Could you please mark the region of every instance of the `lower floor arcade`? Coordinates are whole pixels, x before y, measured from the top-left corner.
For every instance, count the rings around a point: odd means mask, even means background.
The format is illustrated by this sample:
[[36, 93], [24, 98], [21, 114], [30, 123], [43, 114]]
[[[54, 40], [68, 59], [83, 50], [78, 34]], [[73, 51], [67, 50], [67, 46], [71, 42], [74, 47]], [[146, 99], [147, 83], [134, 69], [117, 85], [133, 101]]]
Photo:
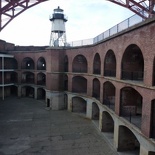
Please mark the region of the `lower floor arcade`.
[[38, 87], [30, 85], [20, 85], [22, 86], [10, 85], [12, 86], [8, 86], [0, 87], [0, 97], [4, 99], [5, 99], [5, 97], [11, 96], [24, 97], [28, 97], [32, 98], [37, 99], [45, 100], [46, 94], [45, 88], [43, 87]]
[[[144, 136], [141, 131], [137, 126], [133, 124], [127, 119], [122, 115], [120, 116], [116, 115], [112, 108], [107, 107], [109, 106], [104, 105], [98, 100], [93, 97], [87, 97], [86, 95], [82, 94], [68, 92], [64, 93], [54, 92], [46, 92], [46, 100], [47, 106], [54, 110], [66, 109], [67, 110], [74, 113], [79, 114], [83, 117], [90, 119], [94, 122], [95, 126], [99, 129], [108, 140], [116, 149], [122, 155], [126, 153], [130, 155], [155, 155], [155, 143], [154, 139], [150, 139]], [[137, 95], [138, 97], [138, 103], [141, 103], [141, 97]], [[134, 119], [138, 121], [139, 121], [139, 117], [138, 117]], [[137, 113], [141, 111], [142, 110], [137, 110]]]
[[119, 152], [123, 154], [128, 153], [131, 155], [155, 155], [155, 149], [154, 145], [155, 145], [153, 140], [150, 140], [144, 136], [138, 128], [133, 124], [132, 124], [124, 118], [122, 117], [117, 116], [111, 109], [106, 106], [102, 104], [97, 100], [93, 98], [88, 98], [84, 96], [78, 96], [75, 94], [69, 93], [64, 95], [64, 101], [66, 102], [68, 111], [72, 112], [77, 113], [87, 118], [92, 120], [97, 127], [109, 141], [117, 150]]
[[[133, 124], [127, 119], [122, 115], [120, 116], [116, 115], [114, 111], [106, 105], [102, 104], [100, 101], [93, 97], [89, 97], [85, 95], [81, 95], [77, 93], [63, 92], [56, 92], [48, 91], [42, 87], [35, 87], [26, 85], [23, 85], [19, 86], [13, 86], [5, 87], [4, 89], [5, 93], [5, 97], [12, 95], [19, 97], [27, 97], [46, 101], [46, 106], [53, 110], [60, 110], [65, 109], [71, 112], [82, 115], [84, 117], [92, 120], [97, 128], [99, 129], [108, 140], [116, 149], [122, 155], [126, 152], [127, 152], [131, 155], [155, 155], [155, 141], [144, 136], [141, 132], [140, 128], [139, 128]], [[137, 102], [141, 104], [141, 98], [138, 94], [134, 94], [137, 96]], [[126, 92], [126, 89], [124, 91], [122, 88], [121, 92]], [[141, 111], [139, 107], [139, 110], [137, 110], [137, 113]], [[152, 101], [153, 106], [155, 102], [155, 101]], [[130, 95], [132, 94], [128, 93], [130, 97]], [[3, 90], [1, 89], [0, 89], [1, 92]], [[138, 122], [139, 120], [137, 116]], [[129, 90], [127, 89], [130, 92]]]

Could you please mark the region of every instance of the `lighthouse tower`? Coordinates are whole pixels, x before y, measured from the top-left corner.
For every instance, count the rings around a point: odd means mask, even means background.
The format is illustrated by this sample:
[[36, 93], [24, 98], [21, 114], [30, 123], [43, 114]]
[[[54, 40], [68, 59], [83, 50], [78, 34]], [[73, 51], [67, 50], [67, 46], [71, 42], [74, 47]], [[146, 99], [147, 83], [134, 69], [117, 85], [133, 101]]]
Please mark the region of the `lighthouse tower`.
[[56, 47], [65, 46], [66, 44], [66, 36], [65, 23], [67, 20], [67, 19], [63, 12], [63, 9], [60, 9], [59, 5], [57, 9], [54, 9], [54, 11], [52, 15], [51, 15], [49, 20], [52, 22], [52, 26], [50, 40], [50, 46], [52, 46]]

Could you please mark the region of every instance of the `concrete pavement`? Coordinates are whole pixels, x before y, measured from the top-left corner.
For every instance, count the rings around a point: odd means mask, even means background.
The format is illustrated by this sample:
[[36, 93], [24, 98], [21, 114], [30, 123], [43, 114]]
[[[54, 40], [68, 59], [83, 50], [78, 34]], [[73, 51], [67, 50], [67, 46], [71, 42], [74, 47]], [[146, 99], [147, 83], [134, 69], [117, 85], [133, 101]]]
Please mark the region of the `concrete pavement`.
[[53, 111], [46, 109], [44, 102], [39, 101], [29, 98], [20, 98], [22, 99], [8, 97], [4, 101], [0, 100], [0, 155], [118, 155], [116, 151], [109, 145], [100, 132], [98, 132], [91, 120], [85, 118], [79, 115], [65, 111]]

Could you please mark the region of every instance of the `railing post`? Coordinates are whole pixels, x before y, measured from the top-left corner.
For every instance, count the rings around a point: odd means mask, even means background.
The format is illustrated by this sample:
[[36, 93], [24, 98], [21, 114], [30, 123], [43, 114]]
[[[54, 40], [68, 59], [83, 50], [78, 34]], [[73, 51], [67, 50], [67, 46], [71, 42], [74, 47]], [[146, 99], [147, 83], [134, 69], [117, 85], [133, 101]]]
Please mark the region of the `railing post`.
[[119, 31], [118, 27], [119, 28], [117, 23], [117, 34]]
[[130, 25], [130, 20], [129, 19], [131, 18], [126, 19], [128, 20], [128, 29]]

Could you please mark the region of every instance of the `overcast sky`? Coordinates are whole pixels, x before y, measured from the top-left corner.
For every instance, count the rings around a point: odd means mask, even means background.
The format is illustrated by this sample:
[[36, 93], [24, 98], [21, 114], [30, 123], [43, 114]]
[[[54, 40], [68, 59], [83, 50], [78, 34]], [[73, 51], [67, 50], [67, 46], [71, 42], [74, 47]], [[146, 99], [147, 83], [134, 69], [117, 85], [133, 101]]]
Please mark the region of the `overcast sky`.
[[49, 0], [49, 1], [41, 3], [27, 10], [23, 13], [18, 16], [7, 25], [0, 33], [0, 39], [13, 43], [16, 45], [29, 45], [40, 46], [49, 45], [51, 30], [51, 23], [49, 20], [49, 15], [53, 13], [53, 9], [57, 8], [59, 6], [63, 9], [69, 20], [66, 23], [66, 30], [67, 42], [85, 39], [93, 38], [122, 21], [133, 15], [134, 13], [125, 8], [122, 7], [105, 0]]

